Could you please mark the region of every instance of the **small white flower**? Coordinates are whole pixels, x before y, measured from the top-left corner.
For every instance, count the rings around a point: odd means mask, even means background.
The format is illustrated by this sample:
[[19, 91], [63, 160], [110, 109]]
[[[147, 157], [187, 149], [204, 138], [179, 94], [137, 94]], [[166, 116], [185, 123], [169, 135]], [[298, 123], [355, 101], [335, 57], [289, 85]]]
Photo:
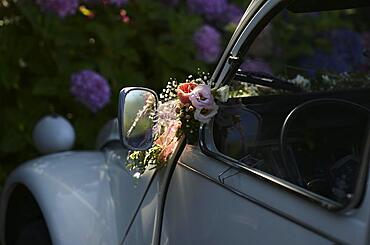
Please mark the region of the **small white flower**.
[[205, 82], [201, 79], [203, 78], [198, 78], [195, 80], [198, 84], [202, 84]]
[[230, 89], [228, 85], [224, 85], [226, 86], [223, 86], [216, 90], [217, 94], [216, 99], [217, 99], [221, 102], [227, 102], [227, 101], [229, 97], [229, 93]]
[[133, 177], [137, 179], [139, 179], [141, 175], [139, 172], [137, 172], [133, 174]]
[[329, 76], [327, 75], [322, 75], [322, 79], [326, 82], [329, 82], [330, 80]]
[[289, 80], [290, 82], [299, 86], [303, 88], [309, 88], [310, 86], [310, 82], [311, 84], [310, 80], [307, 79], [301, 75], [297, 75], [294, 79]]

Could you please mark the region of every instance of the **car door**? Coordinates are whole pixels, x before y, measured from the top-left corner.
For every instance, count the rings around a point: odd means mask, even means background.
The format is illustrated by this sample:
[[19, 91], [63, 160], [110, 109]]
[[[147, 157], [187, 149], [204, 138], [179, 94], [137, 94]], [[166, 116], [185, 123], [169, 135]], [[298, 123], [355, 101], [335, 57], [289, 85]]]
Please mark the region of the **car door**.
[[214, 159], [218, 156], [206, 156], [199, 147], [187, 145], [179, 160], [172, 177], [167, 196], [165, 207], [161, 241], [164, 244], [243, 244], [247, 243], [254, 244], [331, 244], [335, 243], [364, 244], [367, 238], [369, 212], [368, 205], [368, 188], [361, 206], [344, 213], [329, 210], [308, 199], [302, 197], [284, 187], [285, 182], [279, 183], [269, 180], [272, 176], [261, 177], [254, 168], [244, 171], [233, 168], [227, 160]]
[[[366, 179], [369, 160], [368, 154], [370, 141], [368, 123], [369, 90], [363, 90], [357, 94], [335, 93], [327, 93], [291, 96], [255, 98], [240, 100], [236, 99], [222, 106], [217, 116], [210, 124], [202, 127], [198, 145], [187, 145], [179, 158], [169, 182], [160, 232], [160, 244], [343, 244], [366, 244], [368, 239], [370, 192]], [[291, 159], [286, 160], [288, 166], [280, 165], [273, 160], [279, 157], [281, 145], [277, 140], [263, 143], [269, 146], [264, 152], [265, 167], [258, 168], [259, 159], [237, 156], [245, 142], [254, 142], [270, 129], [261, 120], [268, 121], [283, 106], [289, 113], [298, 105], [314, 99], [324, 103], [314, 108], [324, 116], [326, 112], [321, 110], [322, 106], [329, 106], [327, 110], [341, 108], [337, 100], [346, 101], [344, 106], [353, 97], [357, 104], [364, 104], [358, 115], [363, 119], [361, 128], [357, 132], [361, 137], [361, 153], [360, 167], [355, 171], [356, 185], [349, 196], [351, 200], [343, 204], [314, 189], [307, 189], [307, 183], [302, 184], [293, 181], [295, 169]], [[234, 35], [219, 64], [213, 77], [216, 86], [231, 78], [238, 68], [238, 60], [264, 25], [278, 12], [283, 10], [287, 5], [287, 1], [254, 1]], [[252, 108], [262, 108], [268, 110], [263, 118]], [[280, 103], [272, 100], [280, 97]], [[350, 113], [355, 113], [356, 109], [349, 109]], [[335, 138], [331, 138], [331, 143], [335, 144]], [[356, 122], [351, 127], [355, 128]]]

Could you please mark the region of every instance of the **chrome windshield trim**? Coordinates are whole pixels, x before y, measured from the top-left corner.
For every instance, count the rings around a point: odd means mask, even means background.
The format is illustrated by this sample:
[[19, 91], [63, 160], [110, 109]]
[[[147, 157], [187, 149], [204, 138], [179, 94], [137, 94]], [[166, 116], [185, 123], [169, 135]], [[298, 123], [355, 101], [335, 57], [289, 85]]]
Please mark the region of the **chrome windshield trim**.
[[[242, 19], [234, 33], [217, 66], [212, 76], [211, 80], [217, 88], [229, 80], [233, 77], [233, 71], [236, 71], [241, 61], [240, 56], [245, 53], [251, 43], [248, 41], [253, 41], [258, 32], [263, 29], [265, 23], [264, 19], [268, 19], [266, 22], [277, 12], [282, 8], [284, 8], [292, 1], [288, 0], [272, 0], [268, 1], [259, 0], [253, 1], [247, 9]], [[240, 58], [235, 62], [230, 62], [230, 57], [235, 57]]]

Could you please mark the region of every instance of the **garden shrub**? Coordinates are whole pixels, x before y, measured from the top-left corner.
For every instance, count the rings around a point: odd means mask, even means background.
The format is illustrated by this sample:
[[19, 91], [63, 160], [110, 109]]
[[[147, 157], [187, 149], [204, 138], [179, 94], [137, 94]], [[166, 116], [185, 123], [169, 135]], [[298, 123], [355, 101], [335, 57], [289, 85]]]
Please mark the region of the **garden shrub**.
[[45, 115], [56, 113], [68, 118], [76, 130], [76, 140], [75, 149], [94, 149], [96, 135], [102, 125], [117, 114], [117, 96], [121, 87], [134, 86], [143, 86], [151, 88], [159, 92], [170, 78], [184, 79], [188, 75], [199, 70], [210, 71], [219, 57], [249, 1], [241, 0], [113, 0], [4, 0], [0, 2], [0, 127], [0, 172], [3, 179], [6, 172], [23, 161], [34, 158], [38, 155], [32, 142], [32, 131], [37, 121]]

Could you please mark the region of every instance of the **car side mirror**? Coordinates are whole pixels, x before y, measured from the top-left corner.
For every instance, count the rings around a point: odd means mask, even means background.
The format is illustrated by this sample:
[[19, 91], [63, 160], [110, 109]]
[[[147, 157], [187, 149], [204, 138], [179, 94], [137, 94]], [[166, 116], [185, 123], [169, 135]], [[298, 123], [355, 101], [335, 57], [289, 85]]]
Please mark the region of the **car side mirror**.
[[155, 92], [147, 88], [132, 87], [128, 88], [123, 88], [120, 92], [119, 96], [118, 119], [120, 137], [122, 144], [130, 150], [147, 150], [152, 146], [153, 140], [153, 129], [155, 125], [155, 115], [157, 108], [158, 98]]

